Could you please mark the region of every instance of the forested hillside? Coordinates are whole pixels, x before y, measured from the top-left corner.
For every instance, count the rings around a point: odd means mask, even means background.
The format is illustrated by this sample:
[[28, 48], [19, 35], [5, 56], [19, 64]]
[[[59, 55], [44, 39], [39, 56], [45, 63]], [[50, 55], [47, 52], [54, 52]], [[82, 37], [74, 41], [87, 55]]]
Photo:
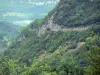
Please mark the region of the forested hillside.
[[1, 62], [0, 65], [1, 66], [0, 70], [0, 74], [3, 75], [100, 75], [100, 63], [99, 65], [100, 59], [100, 14], [100, 8], [99, 10], [100, 4], [99, 6], [100, 1], [98, 0], [60, 0], [60, 1], [53, 11], [52, 11], [43, 19], [37, 19], [28, 26], [20, 33], [18, 37], [16, 37], [9, 46], [7, 50], [4, 52], [4, 56], [1, 57], [0, 62]]
[[100, 6], [100, 1], [98, 0], [71, 0], [73, 1], [67, 0], [64, 0], [60, 1], [56, 9], [57, 10], [53, 10], [56, 12], [53, 12], [54, 17], [53, 18], [53, 23], [64, 26], [69, 27], [85, 26], [87, 26], [98, 23], [100, 22], [100, 8], [99, 10]]

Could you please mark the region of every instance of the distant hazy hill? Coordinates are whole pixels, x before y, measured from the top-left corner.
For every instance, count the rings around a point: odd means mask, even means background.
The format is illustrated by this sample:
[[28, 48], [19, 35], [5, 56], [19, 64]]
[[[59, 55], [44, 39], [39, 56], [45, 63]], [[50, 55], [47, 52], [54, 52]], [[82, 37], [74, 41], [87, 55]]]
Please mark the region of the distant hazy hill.
[[2, 21], [0, 21], [0, 50], [2, 46], [3, 49], [3, 46], [6, 46], [6, 43], [12, 40], [12, 38], [14, 38], [18, 32], [18, 30], [17, 26], [11, 23], [6, 22]]
[[2, 21], [0, 21], [0, 37], [7, 35], [9, 35], [9, 34], [13, 36], [13, 35], [17, 35], [15, 34], [19, 31], [18, 30], [17, 26], [11, 23], [6, 22]]

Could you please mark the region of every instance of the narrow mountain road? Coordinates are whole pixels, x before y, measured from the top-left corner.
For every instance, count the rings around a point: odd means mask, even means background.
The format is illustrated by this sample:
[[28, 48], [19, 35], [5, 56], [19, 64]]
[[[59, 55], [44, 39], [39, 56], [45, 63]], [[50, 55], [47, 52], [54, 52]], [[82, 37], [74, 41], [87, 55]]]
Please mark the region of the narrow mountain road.
[[52, 28], [48, 26], [46, 27], [47, 31], [48, 29], [52, 31], [82, 31], [86, 30], [91, 26], [83, 27], [71, 27], [65, 28], [67, 27], [61, 27], [60, 25], [56, 25], [52, 27]]
[[61, 31], [83, 31], [88, 29], [90, 27], [75, 27], [71, 28], [61, 28]]

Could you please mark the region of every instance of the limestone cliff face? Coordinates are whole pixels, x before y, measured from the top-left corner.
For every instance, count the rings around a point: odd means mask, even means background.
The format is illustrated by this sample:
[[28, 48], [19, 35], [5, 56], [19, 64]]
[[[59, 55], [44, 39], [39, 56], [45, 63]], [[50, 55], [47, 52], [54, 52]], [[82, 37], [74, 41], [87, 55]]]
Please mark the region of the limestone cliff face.
[[46, 20], [43, 25], [39, 30], [39, 35], [40, 35], [46, 32], [46, 30], [58, 31], [58, 30], [62, 28], [60, 27], [85, 27], [97, 24], [98, 23], [100, 23], [100, 0], [60, 0], [60, 1], [56, 7]]
[[57, 24], [55, 24], [53, 23], [54, 13], [52, 16], [48, 18], [39, 30], [38, 32], [38, 36], [40, 36], [45, 33], [45, 32], [49, 30], [53, 31], [57, 31], [61, 29], [61, 26]]

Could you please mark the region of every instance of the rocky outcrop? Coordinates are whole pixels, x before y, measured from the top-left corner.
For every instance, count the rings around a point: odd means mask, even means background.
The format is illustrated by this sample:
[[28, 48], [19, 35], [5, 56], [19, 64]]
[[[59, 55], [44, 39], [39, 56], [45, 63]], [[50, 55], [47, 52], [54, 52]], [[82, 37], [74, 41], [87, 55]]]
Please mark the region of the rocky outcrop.
[[48, 18], [39, 30], [38, 32], [38, 36], [40, 36], [45, 33], [45, 32], [50, 30], [53, 31], [57, 31], [61, 29], [61, 26], [53, 23], [53, 20], [54, 14], [49, 18]]

